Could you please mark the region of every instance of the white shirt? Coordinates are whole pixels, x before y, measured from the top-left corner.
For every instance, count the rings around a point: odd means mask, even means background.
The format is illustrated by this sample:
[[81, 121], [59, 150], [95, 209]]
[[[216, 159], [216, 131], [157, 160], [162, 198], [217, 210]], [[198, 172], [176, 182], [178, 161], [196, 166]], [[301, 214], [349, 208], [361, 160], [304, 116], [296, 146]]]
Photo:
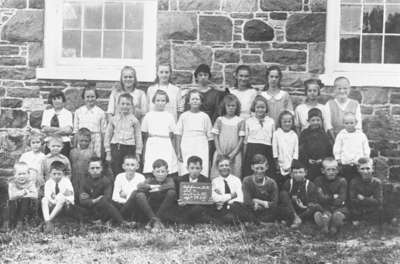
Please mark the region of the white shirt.
[[[221, 176], [217, 177], [212, 180], [212, 198], [215, 203], [219, 202], [223, 202], [224, 203], [228, 201], [229, 205], [235, 202], [243, 203], [243, 197], [242, 184], [239, 178], [233, 175], [230, 175], [225, 178]], [[231, 194], [230, 194], [226, 194], [225, 191], [225, 185], [224, 181], [225, 179], [230, 189], [231, 190]], [[237, 194], [237, 197], [231, 200], [229, 200], [234, 192], [235, 193]], [[216, 193], [217, 189], [221, 194]]]
[[273, 157], [278, 159], [278, 163], [280, 167], [281, 174], [286, 175], [290, 173], [290, 170], [293, 159], [298, 159], [298, 137], [296, 133], [292, 130], [288, 132], [284, 132], [280, 127], [274, 133], [272, 142], [273, 150]]
[[[56, 113], [59, 121], [59, 126], [60, 128], [67, 127], [73, 127], [73, 116], [71, 112], [64, 108], [62, 108], [57, 114], [53, 108], [50, 109], [47, 109], [43, 111], [43, 115], [42, 120], [41, 127], [48, 126], [46, 127], [51, 127], [50, 122], [51, 124], [51, 120]], [[62, 138], [63, 142], [70, 142], [70, 137], [68, 136], [63, 136]]]
[[105, 113], [102, 109], [97, 106], [92, 107], [91, 109], [87, 108], [87, 106], [82, 106], [75, 111], [74, 120], [74, 126], [73, 133], [77, 133], [80, 128], [85, 128], [89, 129], [92, 133], [100, 133], [105, 131], [106, 127], [106, 117]]
[[[112, 198], [113, 201], [124, 204], [125, 203], [126, 203], [132, 193], [136, 190], [137, 190], [137, 186], [139, 183], [143, 183], [145, 181], [145, 177], [141, 174], [139, 173], [135, 173], [135, 176], [130, 180], [129, 181], [126, 177], [126, 173], [124, 172], [117, 175], [114, 184], [114, 188]], [[120, 196], [121, 190], [126, 196], [127, 197], [122, 197]]]
[[275, 124], [273, 119], [267, 116], [266, 115], [263, 122], [263, 126], [262, 127], [259, 120], [255, 117], [251, 117], [246, 120], [246, 130], [245, 143], [255, 143], [267, 145], [271, 145], [272, 143], [272, 138], [275, 127]]
[[240, 117], [244, 119], [246, 119], [250, 117], [251, 113], [251, 106], [258, 92], [255, 89], [251, 88], [243, 90], [240, 90], [236, 88], [232, 88], [234, 89], [230, 89], [230, 93], [236, 96], [239, 100], [241, 104], [241, 110]]
[[336, 160], [341, 160], [342, 164], [348, 165], [352, 163], [356, 164], [359, 158], [366, 157], [370, 157], [370, 149], [367, 136], [360, 130], [358, 128], [355, 132], [349, 133], [344, 129], [339, 132], [336, 138], [333, 149], [333, 153]]
[[40, 180], [38, 181], [44, 180], [43, 175], [42, 166], [43, 160], [44, 160], [46, 156], [44, 153], [40, 152], [34, 153], [36, 152], [30, 151], [29, 151], [22, 154], [19, 160], [20, 162], [24, 162], [27, 163], [28, 167], [35, 170], [37, 175], [37, 179], [35, 180]]
[[[59, 191], [59, 192], [56, 196], [56, 182], [51, 178], [46, 181], [44, 188], [44, 197], [47, 198], [50, 203], [56, 204], [56, 197], [61, 196], [62, 196], [66, 199], [72, 204], [74, 204], [74, 190], [71, 182], [69, 178], [67, 177], [62, 177], [58, 183]], [[65, 191], [67, 191], [71, 192], [71, 195], [66, 196], [64, 195]]]
[[295, 122], [296, 126], [301, 128], [301, 132], [309, 126], [308, 119], [308, 113], [312, 108], [316, 108], [320, 110], [321, 110], [322, 114], [324, 129], [327, 131], [333, 128], [330, 122], [330, 117], [327, 113], [326, 106], [323, 105], [318, 103], [316, 106], [310, 106], [304, 103], [299, 105], [298, 105], [295, 110]]

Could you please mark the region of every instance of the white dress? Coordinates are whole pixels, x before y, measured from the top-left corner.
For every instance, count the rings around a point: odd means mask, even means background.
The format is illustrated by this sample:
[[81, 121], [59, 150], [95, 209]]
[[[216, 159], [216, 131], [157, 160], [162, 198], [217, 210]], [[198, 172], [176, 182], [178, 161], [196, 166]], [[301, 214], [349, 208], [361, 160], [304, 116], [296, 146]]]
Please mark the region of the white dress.
[[232, 88], [234, 89], [230, 89], [230, 93], [236, 96], [239, 100], [241, 104], [241, 110], [240, 117], [245, 120], [249, 118], [251, 115], [251, 107], [254, 100], [258, 93], [256, 89], [251, 88], [244, 90], [240, 90], [236, 88]]
[[150, 109], [150, 111], [155, 109], [152, 100], [157, 90], [161, 90], [166, 92], [169, 98], [169, 102], [167, 104], [165, 108], [166, 111], [171, 113], [174, 117], [175, 122], [177, 120], [178, 112], [182, 112], [183, 107], [182, 100], [181, 92], [180, 88], [171, 84], [168, 84], [168, 86], [161, 86], [157, 84], [150, 86], [147, 91], [148, 104]]
[[142, 132], [148, 133], [148, 138], [146, 144], [144, 158], [144, 164], [143, 173], [147, 173], [152, 172], [153, 168], [152, 167], [153, 162], [158, 159], [164, 159], [168, 164], [168, 169], [169, 173], [176, 173], [178, 170], [177, 157], [170, 138], [170, 133], [175, 133], [175, 123], [173, 115], [171, 113], [164, 111], [151, 111], [147, 113], [143, 119], [141, 127]]
[[208, 141], [212, 139], [211, 133], [212, 127], [211, 121], [208, 115], [203, 112], [199, 112], [195, 113], [189, 111], [185, 111], [179, 118], [177, 125], [176, 134], [182, 137], [181, 143], [181, 147], [183, 162], [180, 167], [180, 175], [188, 174], [186, 167], [187, 159], [191, 156], [197, 156], [201, 158], [203, 163], [203, 168], [201, 173], [208, 178], [209, 172], [209, 152]]

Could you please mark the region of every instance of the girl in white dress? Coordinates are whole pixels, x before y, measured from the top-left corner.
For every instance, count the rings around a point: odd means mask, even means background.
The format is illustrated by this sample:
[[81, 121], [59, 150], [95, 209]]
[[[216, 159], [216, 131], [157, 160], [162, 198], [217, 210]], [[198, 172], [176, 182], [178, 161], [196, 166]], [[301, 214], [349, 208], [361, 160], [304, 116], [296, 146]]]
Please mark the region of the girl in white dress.
[[187, 173], [186, 164], [189, 157], [194, 155], [200, 157], [203, 162], [203, 166], [201, 174], [208, 177], [209, 173], [209, 141], [213, 139], [211, 134], [212, 126], [211, 121], [208, 115], [200, 111], [202, 100], [200, 92], [196, 90], [191, 90], [187, 95], [189, 100], [190, 110], [183, 113], [179, 118], [176, 131], [177, 139], [177, 146], [178, 158], [181, 163], [180, 170], [180, 175], [183, 175]]
[[170, 174], [176, 174], [178, 170], [176, 152], [174, 148], [175, 144], [174, 139], [175, 123], [173, 115], [165, 110], [166, 106], [169, 101], [169, 96], [164, 90], [157, 90], [152, 98], [152, 102], [154, 105], [154, 109], [146, 114], [143, 119], [141, 127], [143, 134], [143, 141], [145, 142], [144, 163], [143, 173], [151, 173], [153, 169], [152, 165], [155, 160], [162, 159], [168, 163], [168, 169]]

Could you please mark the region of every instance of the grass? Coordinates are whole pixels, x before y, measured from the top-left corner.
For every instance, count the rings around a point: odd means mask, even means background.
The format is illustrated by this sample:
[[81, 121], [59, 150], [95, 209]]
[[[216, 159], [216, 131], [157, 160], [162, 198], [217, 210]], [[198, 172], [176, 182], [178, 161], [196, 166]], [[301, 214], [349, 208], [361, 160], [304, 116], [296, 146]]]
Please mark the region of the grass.
[[75, 263], [178, 263], [272, 263], [276, 264], [301, 263], [319, 264], [326, 263], [341, 263], [346, 264], [359, 263], [366, 264], [399, 263], [400, 255], [400, 224], [378, 226], [362, 225], [355, 227], [346, 225], [337, 237], [328, 237], [321, 234], [310, 224], [305, 224], [298, 230], [294, 230], [275, 224], [260, 227], [240, 224], [235, 226], [223, 227], [210, 225], [186, 226], [182, 225], [169, 227], [159, 233], [152, 233], [142, 229], [132, 230], [102, 226], [85, 226], [81, 228], [75, 225], [57, 225], [54, 234], [45, 234], [34, 228], [20, 233], [12, 232], [8, 234], [11, 238], [11, 242], [0, 244], [0, 263]]

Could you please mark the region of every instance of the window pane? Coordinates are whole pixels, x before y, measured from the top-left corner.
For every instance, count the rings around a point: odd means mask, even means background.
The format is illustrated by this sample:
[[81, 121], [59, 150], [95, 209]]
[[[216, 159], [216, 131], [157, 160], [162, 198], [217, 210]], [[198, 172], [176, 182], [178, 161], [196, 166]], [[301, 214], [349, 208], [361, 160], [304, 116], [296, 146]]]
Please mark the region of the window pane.
[[360, 0], [342, 0], [342, 3], [359, 3], [362, 1]]
[[364, 3], [383, 3], [383, 0], [363, 0]]
[[386, 33], [400, 33], [400, 5], [387, 5], [386, 8], [386, 22], [385, 20], [386, 26]]
[[122, 3], [106, 3], [105, 6], [105, 29], [122, 29], [123, 15], [123, 7]]
[[119, 32], [113, 31], [104, 31], [103, 57], [108, 58], [121, 58], [122, 52], [122, 33], [120, 30]]
[[101, 32], [84, 32], [83, 35], [83, 57], [101, 57]]
[[400, 2], [399, 0], [386, 0], [387, 3], [395, 3], [399, 4]]
[[342, 5], [341, 8], [341, 33], [360, 33], [361, 29], [360, 23], [361, 11], [361, 6], [359, 5]]
[[363, 36], [362, 43], [362, 63], [382, 63], [381, 57], [382, 53], [382, 37], [380, 36]]
[[84, 17], [84, 28], [87, 29], [101, 29], [102, 25], [102, 4], [100, 3], [85, 3], [84, 12], [85, 10]]
[[63, 30], [62, 51], [62, 57], [80, 57], [81, 51], [81, 32], [77, 30], [65, 30], [64, 32]]
[[342, 35], [340, 41], [340, 56], [339, 61], [343, 63], [359, 63], [360, 59], [359, 56], [360, 40], [360, 36], [356, 35]]
[[143, 55], [143, 33], [141, 32], [126, 32], [125, 35], [125, 41], [124, 58], [138, 59], [142, 59]]
[[385, 39], [385, 48], [384, 63], [400, 63], [400, 36], [386, 36]]
[[363, 20], [363, 33], [382, 33], [383, 31], [383, 6], [381, 5], [365, 5], [364, 7]]
[[128, 4], [127, 2], [126, 6], [125, 15], [125, 29], [133, 30], [138, 29], [143, 29], [143, 20], [144, 8], [143, 3]]
[[81, 5], [79, 4], [73, 3], [66, 3], [64, 4], [63, 13], [63, 26], [64, 28], [75, 29], [80, 29], [81, 27]]

